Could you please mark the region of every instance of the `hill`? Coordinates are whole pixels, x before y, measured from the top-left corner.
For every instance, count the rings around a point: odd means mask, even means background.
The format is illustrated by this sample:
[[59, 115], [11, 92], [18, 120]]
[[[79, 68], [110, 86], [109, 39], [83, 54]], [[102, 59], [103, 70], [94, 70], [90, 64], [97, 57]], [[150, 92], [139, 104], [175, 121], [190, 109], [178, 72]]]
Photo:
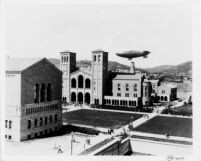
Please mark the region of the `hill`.
[[187, 61], [187, 62], [179, 64], [180, 65], [164, 65], [151, 68], [144, 69], [147, 71], [151, 73], [163, 73], [172, 75], [176, 75], [184, 73], [187, 74], [189, 73], [190, 75], [192, 72], [192, 61]]
[[[135, 69], [142, 72], [151, 73], [163, 73], [172, 75], [181, 74], [183, 73], [188, 74], [188, 72], [191, 76], [192, 70], [192, 61], [187, 61], [187, 62], [179, 64], [180, 65], [164, 65], [151, 68], [141, 69], [142, 68], [137, 68]], [[108, 65], [108, 69], [115, 70], [120, 69], [124, 70], [128, 70], [131, 68], [127, 65], [124, 65], [114, 61], [109, 61]], [[77, 66], [91, 66], [91, 61], [89, 60], [81, 60], [77, 61]], [[55, 58], [49, 58], [49, 60], [59, 68], [59, 66], [60, 60]]]

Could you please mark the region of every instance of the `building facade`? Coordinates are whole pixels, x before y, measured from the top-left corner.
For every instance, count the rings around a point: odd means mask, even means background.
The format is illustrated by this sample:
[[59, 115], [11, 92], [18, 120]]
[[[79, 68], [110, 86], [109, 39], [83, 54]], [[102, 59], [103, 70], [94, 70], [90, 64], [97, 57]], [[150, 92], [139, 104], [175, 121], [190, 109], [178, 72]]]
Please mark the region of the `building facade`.
[[61, 105], [62, 91], [62, 72], [50, 62], [46, 58], [42, 59], [36, 59], [8, 58], [6, 64], [6, 115], [5, 126], [6, 130], [5, 139], [13, 141], [21, 141], [38, 137], [44, 136], [60, 129], [62, 125], [62, 109]]

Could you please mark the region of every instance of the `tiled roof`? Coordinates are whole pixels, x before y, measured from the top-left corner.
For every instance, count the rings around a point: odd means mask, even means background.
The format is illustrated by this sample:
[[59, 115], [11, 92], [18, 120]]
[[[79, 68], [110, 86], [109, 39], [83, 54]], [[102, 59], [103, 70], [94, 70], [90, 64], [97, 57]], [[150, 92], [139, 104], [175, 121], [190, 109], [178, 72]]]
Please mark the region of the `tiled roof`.
[[42, 59], [43, 58], [7, 58], [6, 63], [6, 71], [21, 71], [34, 64]]
[[136, 75], [132, 74], [124, 74], [126, 75], [121, 74], [123, 75], [118, 75], [112, 80], [128, 80], [141, 79], [142, 75], [140, 74], [134, 74]]

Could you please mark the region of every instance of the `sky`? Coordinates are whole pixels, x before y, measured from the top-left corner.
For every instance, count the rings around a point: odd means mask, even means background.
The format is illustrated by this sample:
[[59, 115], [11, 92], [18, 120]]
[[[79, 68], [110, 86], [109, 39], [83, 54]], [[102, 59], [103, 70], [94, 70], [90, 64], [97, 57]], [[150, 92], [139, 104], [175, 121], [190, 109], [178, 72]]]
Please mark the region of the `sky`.
[[192, 60], [192, 6], [186, 3], [176, 4], [116, 4], [112, 3], [90, 4], [77, 4], [47, 3], [41, 4], [33, 3], [11, 3], [5, 5], [5, 15], [4, 19], [5, 25], [5, 46], [6, 56], [13, 57], [36, 57], [59, 58], [61, 51], [69, 50], [77, 53], [77, 60], [81, 60], [86, 59], [91, 60], [92, 51], [98, 49], [102, 49], [109, 52], [109, 60], [118, 62], [123, 64], [130, 65], [130, 61], [126, 59], [116, 56], [115, 53], [130, 50], [136, 50], [141, 51], [148, 50], [151, 52], [147, 59], [142, 58], [138, 58], [134, 60], [137, 67], [145, 68], [168, 64], [175, 65]]

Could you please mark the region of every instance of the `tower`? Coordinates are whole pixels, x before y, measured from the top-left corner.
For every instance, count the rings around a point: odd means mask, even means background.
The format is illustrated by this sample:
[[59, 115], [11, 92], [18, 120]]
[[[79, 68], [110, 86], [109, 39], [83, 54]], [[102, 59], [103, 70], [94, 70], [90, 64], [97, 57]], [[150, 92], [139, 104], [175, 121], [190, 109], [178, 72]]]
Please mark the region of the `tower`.
[[76, 70], [76, 53], [68, 51], [62, 51], [64, 52], [60, 52], [60, 69], [63, 73], [62, 78], [63, 83], [62, 84], [62, 98], [63, 102], [70, 102], [70, 73], [71, 73]]
[[151, 102], [151, 82], [147, 80], [144, 80], [143, 85], [143, 94], [142, 101], [144, 106], [150, 106]]
[[108, 67], [108, 52], [106, 52], [102, 50], [94, 50], [96, 51], [92, 51], [92, 104], [103, 104], [104, 95], [106, 91], [106, 86]]

